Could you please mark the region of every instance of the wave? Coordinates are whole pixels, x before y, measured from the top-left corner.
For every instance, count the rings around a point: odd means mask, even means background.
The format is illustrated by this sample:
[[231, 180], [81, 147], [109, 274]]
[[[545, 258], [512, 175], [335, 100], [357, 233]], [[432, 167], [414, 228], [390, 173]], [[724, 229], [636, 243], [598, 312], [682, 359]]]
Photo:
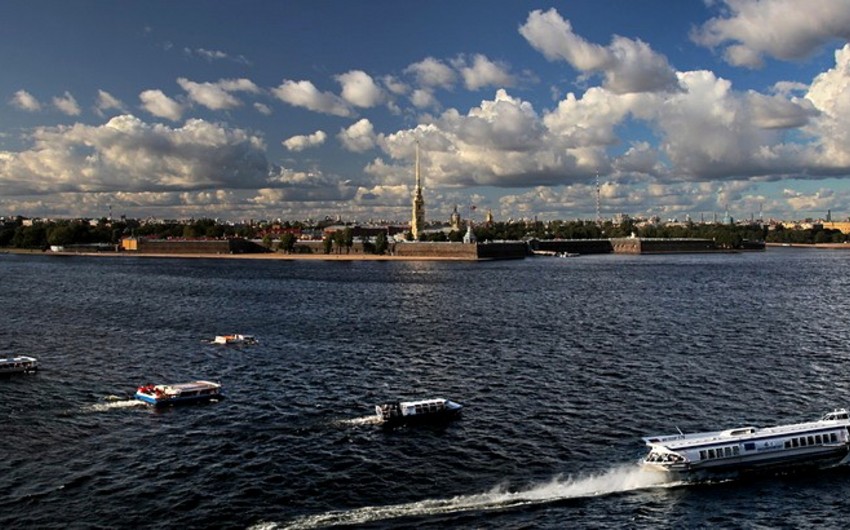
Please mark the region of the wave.
[[510, 509], [526, 506], [579, 498], [590, 497], [635, 490], [660, 487], [671, 487], [681, 483], [671, 481], [667, 474], [644, 470], [635, 465], [625, 465], [597, 474], [579, 478], [568, 478], [556, 477], [549, 482], [516, 492], [506, 491], [500, 487], [485, 493], [458, 496], [447, 499], [432, 499], [403, 504], [380, 506], [371, 506], [345, 511], [334, 511], [297, 518], [281, 526], [276, 523], [263, 522], [253, 526], [250, 530], [273, 530], [279, 528], [296, 530], [341, 525], [353, 525], [413, 516], [424, 517], [472, 511], [484, 512]]
[[373, 414], [373, 415], [349, 419], [339, 420], [335, 422], [336, 425], [345, 426], [373, 425], [381, 424], [382, 420], [378, 416]]
[[111, 400], [105, 403], [98, 403], [84, 407], [84, 410], [90, 412], [103, 412], [118, 409], [122, 409], [135, 407], [146, 406], [146, 403], [135, 399], [122, 399], [120, 398], [116, 400]]

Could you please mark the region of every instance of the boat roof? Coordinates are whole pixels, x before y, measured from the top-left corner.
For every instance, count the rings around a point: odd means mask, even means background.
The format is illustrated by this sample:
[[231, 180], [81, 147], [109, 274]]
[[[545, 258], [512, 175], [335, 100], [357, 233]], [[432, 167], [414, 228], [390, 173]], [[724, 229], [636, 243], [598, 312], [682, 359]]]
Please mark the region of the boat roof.
[[398, 403], [403, 407], [421, 405], [439, 404], [443, 404], [448, 402], [448, 400], [441, 398], [431, 398], [433, 399], [428, 399], [413, 401], [407, 401]]
[[156, 385], [165, 388], [169, 388], [184, 391], [204, 389], [215, 388], [219, 388], [222, 386], [218, 383], [201, 380], [197, 381], [182, 383], [170, 384]]
[[38, 361], [35, 358], [27, 356], [17, 356], [10, 358], [4, 358], [0, 359], [0, 363], [25, 362], [34, 362]]
[[[717, 431], [644, 437], [644, 441], [648, 446], [661, 447], [671, 450], [679, 450], [701, 445], [706, 445], [773, 436], [834, 428], [848, 423], [846, 419], [822, 419], [822, 420], [760, 428], [749, 426]], [[829, 417], [831, 413], [824, 417]]]

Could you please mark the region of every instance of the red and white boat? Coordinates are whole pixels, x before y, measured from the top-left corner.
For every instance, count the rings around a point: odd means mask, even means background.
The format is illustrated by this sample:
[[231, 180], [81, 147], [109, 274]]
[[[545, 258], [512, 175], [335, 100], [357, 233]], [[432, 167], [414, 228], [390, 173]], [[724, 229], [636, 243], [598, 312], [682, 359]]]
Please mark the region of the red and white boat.
[[222, 386], [218, 383], [200, 380], [186, 383], [174, 384], [143, 385], [138, 388], [135, 394], [135, 398], [155, 406], [159, 406], [208, 401], [222, 398]]

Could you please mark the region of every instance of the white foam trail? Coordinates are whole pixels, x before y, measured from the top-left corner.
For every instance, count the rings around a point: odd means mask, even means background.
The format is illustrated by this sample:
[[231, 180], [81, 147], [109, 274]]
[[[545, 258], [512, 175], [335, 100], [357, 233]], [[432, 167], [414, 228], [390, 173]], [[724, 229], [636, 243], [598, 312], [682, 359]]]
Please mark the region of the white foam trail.
[[95, 412], [103, 412], [118, 409], [122, 409], [143, 406], [147, 406], [144, 402], [134, 399], [130, 400], [124, 400], [112, 401], [105, 403], [100, 403], [84, 407], [84, 411]]
[[[445, 499], [433, 499], [404, 504], [365, 507], [346, 511], [337, 511], [298, 518], [286, 524], [283, 528], [292, 529], [305, 529], [339, 525], [354, 525], [403, 517], [440, 515], [470, 511], [494, 511], [563, 500], [604, 495], [613, 493], [658, 487], [669, 487], [680, 483], [671, 481], [666, 474], [644, 470], [635, 465], [625, 465], [602, 473], [580, 478], [555, 478], [548, 483], [520, 491], [512, 492], [497, 488], [486, 493], [461, 496]], [[252, 527], [252, 530], [270, 530], [280, 528], [276, 523], [264, 522]]]
[[336, 422], [339, 425], [349, 425], [353, 426], [364, 425], [370, 425], [379, 424], [383, 421], [376, 415], [370, 415], [362, 417], [350, 419], [340, 420]]

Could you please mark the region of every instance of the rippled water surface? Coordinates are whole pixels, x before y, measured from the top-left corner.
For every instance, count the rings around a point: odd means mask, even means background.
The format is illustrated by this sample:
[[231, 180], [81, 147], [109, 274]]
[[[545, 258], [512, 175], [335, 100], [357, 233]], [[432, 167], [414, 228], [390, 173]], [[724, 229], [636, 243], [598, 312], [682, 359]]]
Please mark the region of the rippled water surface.
[[[850, 402], [850, 289], [847, 274], [850, 253], [784, 249], [752, 254], [633, 256], [590, 256], [482, 263], [241, 261], [0, 255], [0, 357], [29, 353], [44, 367], [38, 374], [0, 379], [0, 528], [306, 528], [346, 525], [371, 528], [523, 528], [844, 527], [850, 470], [699, 484], [676, 484], [637, 468], [643, 435], [806, 420]], [[464, 417], [446, 426], [384, 430], [369, 421], [375, 404], [392, 399], [442, 396], [465, 403]], [[222, 381], [228, 398], [221, 402], [155, 412], [128, 399], [137, 385], [149, 382], [182, 382], [198, 378]], [[260, 345], [240, 348], [206, 344], [214, 335], [234, 332], [258, 335]]]

